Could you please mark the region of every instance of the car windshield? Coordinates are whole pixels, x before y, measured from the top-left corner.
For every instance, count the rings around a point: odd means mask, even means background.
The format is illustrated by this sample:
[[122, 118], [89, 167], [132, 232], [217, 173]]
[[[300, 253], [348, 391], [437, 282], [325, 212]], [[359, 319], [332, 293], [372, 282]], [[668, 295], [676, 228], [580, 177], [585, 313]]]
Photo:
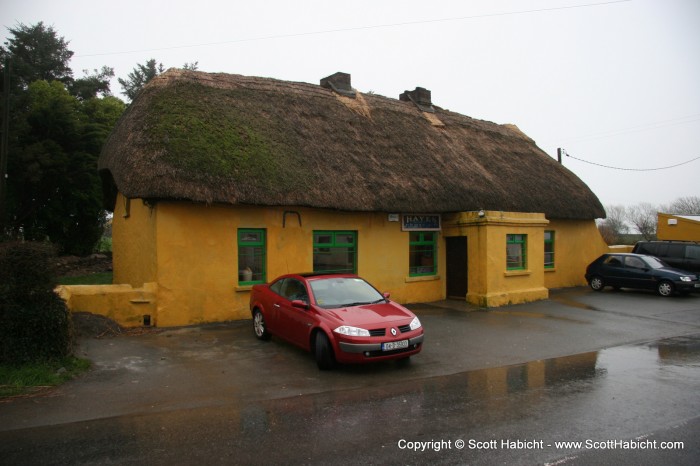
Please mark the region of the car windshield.
[[316, 279], [309, 282], [317, 305], [327, 309], [352, 306], [382, 302], [386, 300], [377, 290], [364, 280], [356, 277], [332, 277], [330, 278]]

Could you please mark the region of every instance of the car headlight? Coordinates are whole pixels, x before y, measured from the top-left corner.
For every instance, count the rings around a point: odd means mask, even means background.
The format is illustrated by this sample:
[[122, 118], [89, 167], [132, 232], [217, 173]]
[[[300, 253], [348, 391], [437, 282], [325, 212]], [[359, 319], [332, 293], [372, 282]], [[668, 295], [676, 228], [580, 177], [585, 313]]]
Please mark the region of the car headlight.
[[334, 332], [340, 334], [348, 336], [359, 336], [361, 337], [370, 336], [370, 332], [368, 330], [351, 326], [340, 326], [334, 330]]
[[409, 326], [411, 330], [415, 330], [421, 327], [422, 326], [420, 320], [416, 317], [414, 317], [414, 318], [409, 325]]
[[684, 282], [688, 282], [692, 281], [692, 278], [689, 276], [682, 276], [681, 275], [680, 280]]

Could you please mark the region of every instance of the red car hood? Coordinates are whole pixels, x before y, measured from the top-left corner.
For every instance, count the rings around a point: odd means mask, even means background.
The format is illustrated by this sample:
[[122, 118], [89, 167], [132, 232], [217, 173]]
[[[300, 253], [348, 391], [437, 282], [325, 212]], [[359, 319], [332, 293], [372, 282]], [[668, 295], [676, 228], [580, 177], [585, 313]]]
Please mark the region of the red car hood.
[[326, 313], [336, 318], [344, 325], [359, 327], [368, 329], [374, 326], [383, 327], [395, 322], [411, 320], [415, 317], [414, 314], [397, 304], [392, 302], [388, 303], [372, 304], [337, 309], [325, 310]]

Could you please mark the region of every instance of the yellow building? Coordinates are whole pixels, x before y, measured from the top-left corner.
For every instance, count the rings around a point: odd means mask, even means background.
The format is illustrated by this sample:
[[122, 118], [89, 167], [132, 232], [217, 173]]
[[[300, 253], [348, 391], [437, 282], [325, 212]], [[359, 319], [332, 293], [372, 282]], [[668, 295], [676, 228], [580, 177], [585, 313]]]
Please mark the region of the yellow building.
[[700, 241], [700, 215], [689, 216], [687, 215], [678, 215], [662, 213], [658, 213], [657, 236], [658, 240], [694, 241]]
[[433, 106], [430, 92], [422, 88], [404, 92], [398, 100], [354, 91], [348, 74], [338, 73], [316, 85], [233, 75], [170, 70], [151, 81], [131, 105], [107, 141], [99, 163], [108, 207], [113, 210], [114, 283], [119, 285], [86, 288], [64, 287], [63, 294], [72, 309], [103, 313], [125, 325], [171, 326], [249, 318], [249, 288], [289, 272], [330, 271], [358, 273], [401, 304], [454, 298], [489, 307], [548, 298], [548, 289], [584, 284], [584, 267], [607, 248], [593, 221], [606, 215], [598, 199], [578, 177], [548, 156], [515, 127], [477, 120]]

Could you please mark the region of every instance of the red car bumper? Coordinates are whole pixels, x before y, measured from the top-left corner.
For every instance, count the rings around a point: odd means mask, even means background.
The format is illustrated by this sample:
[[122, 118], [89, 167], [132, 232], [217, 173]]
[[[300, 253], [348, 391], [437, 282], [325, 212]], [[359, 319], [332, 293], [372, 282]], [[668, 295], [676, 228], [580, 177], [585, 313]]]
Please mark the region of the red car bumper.
[[408, 357], [421, 352], [424, 337], [423, 333], [400, 340], [394, 341], [369, 342], [347, 341], [344, 340], [336, 341], [334, 346], [336, 360], [341, 363], [365, 363], [385, 360], [400, 359]]

